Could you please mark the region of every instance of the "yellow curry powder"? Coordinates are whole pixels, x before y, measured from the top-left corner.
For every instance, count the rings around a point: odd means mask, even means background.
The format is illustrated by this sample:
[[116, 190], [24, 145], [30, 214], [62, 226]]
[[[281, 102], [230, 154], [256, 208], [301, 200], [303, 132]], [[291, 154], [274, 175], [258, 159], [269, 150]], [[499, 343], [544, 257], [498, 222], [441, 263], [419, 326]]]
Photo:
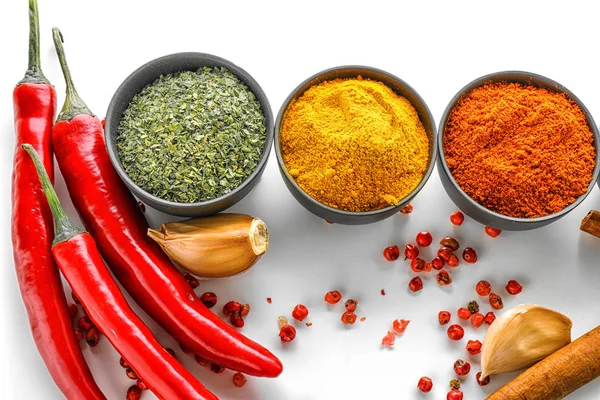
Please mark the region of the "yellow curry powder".
[[359, 78], [355, 79], [338, 79], [324, 82], [310, 88], [288, 106], [281, 125], [281, 148], [286, 169], [304, 191], [318, 201], [332, 207], [348, 211], [361, 212], [379, 209], [391, 205], [395, 205], [418, 186], [428, 167], [429, 153], [429, 139], [415, 109], [409, 101], [378, 81]]

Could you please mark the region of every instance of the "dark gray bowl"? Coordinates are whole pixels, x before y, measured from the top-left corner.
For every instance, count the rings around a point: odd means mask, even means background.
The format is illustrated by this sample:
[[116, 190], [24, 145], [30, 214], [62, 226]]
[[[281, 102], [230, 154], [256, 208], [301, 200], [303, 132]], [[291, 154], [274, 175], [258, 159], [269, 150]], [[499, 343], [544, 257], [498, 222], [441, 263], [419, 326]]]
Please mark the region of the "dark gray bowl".
[[[271, 107], [265, 94], [257, 82], [243, 69], [224, 59], [204, 53], [187, 52], [173, 54], [158, 58], [145, 64], [129, 75], [116, 91], [109, 105], [106, 115], [105, 135], [108, 152], [113, 165], [121, 178], [134, 195], [150, 206], [165, 213], [180, 216], [191, 217], [212, 215], [224, 210], [238, 202], [250, 192], [258, 182], [263, 172], [268, 159], [273, 138], [273, 116]], [[255, 170], [241, 185], [226, 195], [207, 201], [192, 203], [180, 203], [168, 201], [157, 197], [143, 190], [132, 181], [125, 172], [119, 159], [116, 142], [117, 130], [122, 114], [126, 109], [133, 97], [149, 84], [153, 82], [162, 75], [188, 70], [193, 72], [204, 66], [214, 66], [225, 67], [242, 81], [255, 95], [260, 104], [266, 120], [266, 143], [260, 161]]]
[[[437, 157], [437, 146], [435, 145], [436, 125], [429, 109], [424, 101], [416, 91], [405, 82], [397, 77], [379, 69], [362, 66], [341, 66], [325, 70], [312, 76], [300, 84], [287, 98], [281, 107], [275, 123], [275, 137], [274, 144], [280, 172], [288, 189], [298, 202], [315, 215], [332, 222], [349, 225], [358, 225], [376, 222], [387, 218], [396, 213], [410, 202], [424, 186], [431, 174]], [[341, 78], [356, 78], [358, 75], [384, 83], [398, 94], [409, 100], [417, 111], [420, 119], [430, 139], [430, 149], [428, 169], [417, 187], [396, 205], [373, 211], [365, 212], [353, 212], [340, 210], [323, 204], [314, 199], [301, 189], [286, 170], [281, 152], [279, 128], [286, 110], [289, 104], [311, 87], [325, 81]]]
[[[463, 88], [455, 95], [446, 108], [441, 118], [437, 143], [439, 150], [439, 162], [438, 170], [443, 186], [449, 196], [460, 209], [472, 218], [483, 224], [504, 230], [521, 231], [542, 227], [556, 221], [570, 212], [582, 202], [594, 187], [600, 173], [600, 155], [598, 151], [600, 140], [598, 129], [590, 113], [583, 103], [572, 93], [568, 89], [554, 81], [543, 76], [532, 73], [520, 71], [506, 71], [490, 74], [476, 79]], [[593, 177], [586, 193], [582, 195], [573, 203], [557, 213], [537, 218], [516, 218], [494, 212], [482, 206], [473, 200], [461, 189], [452, 176], [445, 159], [443, 145], [443, 139], [446, 126], [450, 113], [460, 100], [474, 89], [485, 84], [499, 82], [512, 82], [532, 85], [554, 91], [566, 93], [581, 109], [585, 115], [590, 129], [594, 136], [594, 145], [596, 149], [596, 165], [593, 171]]]

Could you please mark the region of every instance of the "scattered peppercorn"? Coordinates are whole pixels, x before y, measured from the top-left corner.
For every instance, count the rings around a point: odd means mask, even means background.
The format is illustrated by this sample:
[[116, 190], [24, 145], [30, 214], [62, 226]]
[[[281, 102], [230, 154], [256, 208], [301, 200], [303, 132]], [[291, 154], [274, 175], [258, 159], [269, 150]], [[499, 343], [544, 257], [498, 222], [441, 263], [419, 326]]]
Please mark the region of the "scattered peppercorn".
[[432, 269], [433, 268], [431, 263], [426, 263], [424, 268], [424, 272], [430, 272]]
[[437, 270], [441, 270], [444, 266], [445, 262], [441, 257], [437, 256], [431, 262], [433, 268]]
[[443, 246], [438, 250], [437, 255], [445, 261], [447, 262], [452, 254], [452, 249], [448, 247]]
[[184, 276], [185, 279], [192, 289], [194, 289], [198, 287], [199, 285], [199, 281], [193, 276], [189, 273], [185, 273]]
[[69, 302], [68, 307], [70, 317], [72, 320], [77, 316], [78, 312], [78, 308], [76, 304], [70, 303]]
[[78, 330], [75, 330], [75, 334], [77, 343], [80, 343], [83, 338], [83, 334]]
[[424, 376], [425, 377], [421, 377], [419, 381], [417, 386], [420, 391], [424, 393], [428, 393], [432, 390], [433, 386], [432, 380], [428, 377]]
[[357, 317], [355, 313], [350, 311], [347, 311], [343, 314], [342, 315], [341, 320], [344, 324], [349, 325], [353, 325], [356, 321]]
[[509, 280], [506, 286], [506, 289], [509, 294], [514, 295], [521, 293], [523, 288], [518, 281], [514, 280]]
[[296, 335], [296, 329], [291, 325], [283, 325], [285, 326], [281, 327], [279, 335], [282, 342], [290, 342], [295, 339]]
[[490, 294], [491, 290], [491, 285], [488, 281], [482, 280], [476, 284], [476, 292], [477, 292], [479, 296], [487, 296]]
[[490, 304], [494, 309], [499, 310], [503, 308], [503, 302], [501, 296], [498, 295], [494, 293], [490, 293], [489, 298], [489, 299]]
[[79, 319], [77, 323], [77, 328], [81, 333], [85, 333], [87, 332], [94, 327], [94, 325], [87, 315], [85, 315], [80, 318]]
[[345, 307], [347, 311], [353, 312], [356, 310], [358, 303], [358, 301], [354, 299], [348, 299], [345, 303]]
[[134, 386], [129, 387], [126, 394], [126, 400], [139, 400], [141, 397], [142, 390], [136, 385], [132, 385]]
[[462, 376], [467, 375], [470, 371], [470, 363], [460, 359], [458, 359], [454, 364], [454, 369], [457, 375]]
[[239, 313], [242, 307], [242, 304], [236, 301], [228, 301], [223, 307], [223, 314], [227, 316], [229, 316], [234, 315]]
[[464, 222], [464, 214], [460, 211], [454, 211], [450, 216], [450, 220], [452, 224], [459, 226]]
[[148, 388], [147, 384], [140, 379], [138, 379], [136, 383], [137, 386], [142, 390], [147, 390]]
[[423, 283], [420, 277], [415, 277], [411, 279], [408, 285], [409, 289], [413, 292], [417, 292], [423, 289]]
[[217, 303], [217, 297], [215, 293], [211, 292], [206, 292], [201, 295], [200, 299], [203, 304], [208, 308], [210, 308], [214, 307]]
[[457, 312], [458, 317], [464, 320], [468, 320], [471, 316], [471, 312], [466, 308], [460, 307]]
[[292, 317], [298, 321], [302, 321], [307, 317], [309, 312], [307, 308], [303, 304], [299, 304], [294, 307], [294, 308], [292, 312]]
[[448, 247], [455, 251], [459, 249], [460, 246], [458, 241], [455, 238], [447, 236], [449, 237], [445, 237], [440, 240], [440, 244], [444, 247]]
[[311, 327], [312, 326], [312, 322], [307, 322], [304, 324], [308, 327]]
[[384, 289], [380, 289], [382, 290], [380, 292], [382, 296], [385, 296], [386, 294]]
[[397, 245], [393, 245], [385, 248], [383, 252], [383, 255], [387, 261], [394, 261], [398, 259], [400, 254], [400, 253], [399, 249]]
[[233, 326], [237, 328], [243, 328], [245, 324], [245, 322], [244, 320], [239, 313], [237, 313], [230, 316], [230, 321], [232, 325]]
[[499, 229], [488, 226], [485, 226], [485, 231], [487, 235], [493, 238], [495, 238], [501, 234], [501, 230]]
[[477, 255], [476, 251], [472, 248], [470, 247], [466, 247], [463, 251], [463, 260], [468, 263], [472, 264], [477, 262]]
[[469, 340], [466, 346], [466, 349], [469, 354], [474, 355], [478, 354], [481, 352], [482, 344], [479, 340]]
[[418, 247], [413, 244], [407, 244], [404, 251], [405, 258], [408, 259], [412, 260], [418, 257], [420, 252]]
[[129, 368], [129, 364], [127, 363], [123, 357], [120, 357], [119, 363], [121, 367], [125, 369], [128, 368]]
[[400, 319], [400, 320], [397, 319], [393, 321], [392, 326], [393, 330], [396, 334], [400, 334], [404, 333], [406, 329], [410, 322], [410, 320], [404, 320]]
[[395, 335], [393, 332], [389, 331], [388, 331], [386, 335], [383, 338], [381, 342], [382, 346], [387, 347], [391, 347], [394, 345], [395, 341]]
[[431, 233], [426, 231], [422, 231], [417, 234], [416, 239], [417, 244], [422, 247], [428, 247], [432, 242], [432, 237]]
[[473, 314], [478, 313], [480, 308], [478, 303], [474, 300], [469, 302], [467, 307], [471, 314]]
[[324, 298], [325, 302], [326, 302], [330, 304], [336, 304], [341, 300], [342, 296], [340, 292], [336, 290], [331, 291], [327, 292]]
[[464, 336], [464, 330], [460, 325], [454, 324], [449, 327], [447, 333], [449, 338], [456, 341], [461, 340]]
[[85, 339], [87, 344], [91, 347], [95, 347], [98, 343], [100, 339], [100, 334], [97, 328], [93, 327], [85, 333]]
[[128, 367], [126, 370], [126, 375], [129, 379], [134, 380], [140, 379], [139, 378], [137, 374], [131, 367]]
[[366, 321], [366, 317], [362, 316], [364, 317], [361, 317], [359, 321], [362, 322]]
[[446, 270], [442, 269], [443, 270], [440, 270], [436, 276], [436, 280], [439, 286], [446, 286], [451, 284], [452, 283], [452, 279], [449, 274]]
[[240, 310], [240, 315], [243, 317], [247, 316], [249, 314], [250, 310], [250, 305], [248, 304], [243, 304]]
[[448, 324], [451, 318], [451, 313], [447, 311], [440, 311], [438, 314], [438, 320], [440, 325], [444, 325]]
[[246, 384], [247, 380], [245, 376], [241, 373], [240, 372], [236, 372], [233, 376], [232, 378], [233, 382], [236, 387], [242, 387]]
[[479, 313], [476, 313], [471, 316], [471, 323], [474, 327], [478, 328], [482, 325], [484, 321], [484, 317], [483, 314]]
[[488, 325], [490, 325], [493, 323], [496, 318], [495, 314], [492, 312], [488, 312], [485, 316], [484, 318], [484, 322]]
[[447, 265], [451, 267], [456, 267], [459, 265], [459, 261], [458, 257], [454, 254], [451, 254], [447, 262]]
[[456, 389], [452, 389], [447, 393], [447, 397], [446, 400], [463, 400], [463, 394], [460, 390]]
[[449, 383], [450, 389], [460, 389], [461, 385], [461, 382], [457, 379], [451, 379]]
[[272, 304], [272, 298], [268, 297], [267, 299], [266, 297], [266, 300], [268, 304]]
[[195, 360], [198, 364], [202, 366], [206, 366], [208, 363], [208, 361], [202, 357], [196, 354], [194, 356]]
[[414, 272], [419, 273], [424, 271], [426, 264], [425, 260], [419, 257], [417, 257], [411, 261], [411, 268]]
[[481, 380], [481, 377], [482, 373], [480, 372], [479, 371], [476, 375], [476, 379], [478, 384], [481, 386], [485, 386], [490, 383], [490, 376], [487, 376], [485, 379]]

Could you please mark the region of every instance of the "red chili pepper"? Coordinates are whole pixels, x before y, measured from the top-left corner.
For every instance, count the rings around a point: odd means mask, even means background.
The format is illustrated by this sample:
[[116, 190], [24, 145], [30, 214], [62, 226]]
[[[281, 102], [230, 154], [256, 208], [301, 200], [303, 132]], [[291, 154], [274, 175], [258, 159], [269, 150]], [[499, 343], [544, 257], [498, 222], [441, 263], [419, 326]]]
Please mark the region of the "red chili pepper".
[[147, 236], [148, 225], [136, 201], [121, 180], [110, 162], [100, 121], [92, 114], [75, 90], [65, 58], [60, 32], [55, 29], [54, 40], [67, 84], [66, 101], [53, 131], [53, 145], [56, 150], [56, 157], [74, 205], [86, 228], [95, 239], [104, 258], [117, 278], [138, 304], [179, 342], [192, 352], [221, 366], [253, 376], [277, 377], [282, 371], [282, 363], [265, 348], [244, 336], [224, 322], [202, 304], [187, 282], [156, 243]]
[[192, 399], [217, 400], [216, 396], [211, 393], [166, 350], [159, 343], [148, 328], [129, 306], [127, 302], [103, 261], [91, 235], [78, 229], [65, 213], [40, 160], [32, 146], [27, 144], [22, 146], [30, 155], [36, 168], [54, 220], [55, 236], [52, 246], [52, 254], [59, 269], [81, 302], [88, 316], [122, 356], [136, 373], [160, 399]]
[[15, 266], [21, 294], [28, 316], [34, 342], [52, 378], [65, 397], [72, 399], [106, 399], [94, 380], [80, 349], [74, 329], [58, 269], [52, 260], [51, 245], [53, 230], [52, 216], [43, 195], [36, 172], [27, 155], [20, 146], [29, 142], [39, 154], [49, 176], [53, 177], [53, 161], [51, 145], [51, 131], [56, 109], [56, 91], [40, 70], [38, 8], [36, 0], [29, 0], [30, 29], [29, 48], [29, 66], [24, 78], [18, 84], [13, 92], [16, 144], [12, 182], [12, 241]]

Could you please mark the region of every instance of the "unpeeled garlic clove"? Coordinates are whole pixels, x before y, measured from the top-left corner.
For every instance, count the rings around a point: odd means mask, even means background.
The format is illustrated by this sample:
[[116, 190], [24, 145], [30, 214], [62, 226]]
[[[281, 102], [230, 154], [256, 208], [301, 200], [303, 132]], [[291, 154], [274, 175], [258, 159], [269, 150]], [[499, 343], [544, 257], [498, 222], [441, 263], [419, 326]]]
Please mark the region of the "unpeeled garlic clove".
[[183, 268], [201, 277], [224, 277], [234, 275], [249, 269], [268, 249], [268, 232], [266, 224], [262, 220], [243, 214], [226, 213], [204, 218], [197, 218], [179, 222], [173, 222], [162, 225], [160, 231], [149, 229], [147, 234], [159, 244], [168, 256]]
[[527, 304], [517, 306], [505, 312], [494, 321], [488, 330], [484, 338], [481, 361], [482, 371], [481, 380], [490, 375], [514, 371], [531, 366], [571, 342], [571, 331], [572, 323], [569, 318], [553, 310], [536, 305]]

